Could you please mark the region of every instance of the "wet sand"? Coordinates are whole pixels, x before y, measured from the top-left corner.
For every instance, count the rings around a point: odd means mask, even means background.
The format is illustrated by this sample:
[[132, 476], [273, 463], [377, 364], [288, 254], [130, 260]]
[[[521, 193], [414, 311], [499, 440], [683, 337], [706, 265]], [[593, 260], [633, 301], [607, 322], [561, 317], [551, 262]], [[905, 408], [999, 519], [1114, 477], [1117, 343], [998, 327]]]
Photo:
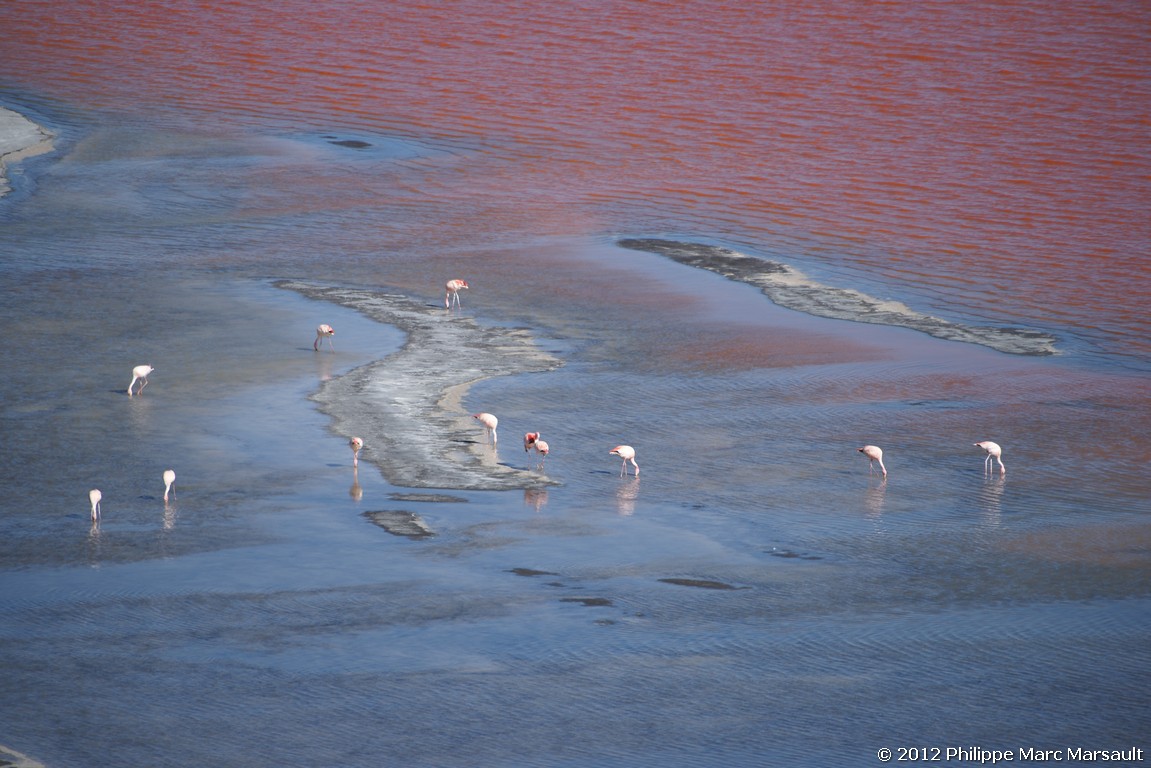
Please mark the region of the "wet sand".
[[815, 316], [899, 327], [907, 327], [941, 339], [982, 345], [1009, 354], [1044, 356], [1056, 354], [1055, 338], [1049, 334], [1033, 330], [1003, 327], [979, 327], [960, 324], [916, 311], [899, 302], [879, 299], [850, 288], [822, 285], [787, 264], [749, 256], [727, 248], [705, 244], [659, 239], [629, 239], [620, 240], [621, 247], [658, 254], [683, 264], [720, 274], [729, 279], [755, 286], [777, 305]]
[[42, 764], [25, 755], [0, 745], [0, 768], [45, 768]]
[[11, 166], [25, 159], [52, 151], [54, 136], [50, 131], [34, 123], [19, 113], [0, 106], [0, 197], [12, 190], [8, 176]]

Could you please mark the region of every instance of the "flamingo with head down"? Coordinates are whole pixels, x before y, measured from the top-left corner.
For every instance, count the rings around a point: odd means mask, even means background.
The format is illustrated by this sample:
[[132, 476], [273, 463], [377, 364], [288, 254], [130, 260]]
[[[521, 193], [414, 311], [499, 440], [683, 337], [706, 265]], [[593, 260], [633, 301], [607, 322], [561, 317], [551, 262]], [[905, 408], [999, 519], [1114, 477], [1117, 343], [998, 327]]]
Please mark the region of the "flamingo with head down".
[[335, 330], [330, 324], [320, 324], [316, 330], [316, 338], [314, 342], [314, 350], [318, 351], [323, 339], [327, 339], [331, 351], [334, 351], [334, 346], [331, 337], [335, 335]]
[[873, 463], [878, 462], [884, 477], [888, 475], [882, 459], [883, 455], [882, 449], [874, 445], [865, 445], [857, 450], [865, 455], [869, 460], [869, 474], [873, 469]]
[[133, 396], [133, 388], [138, 380], [142, 383], [135, 394], [140, 394], [147, 385], [148, 381], [148, 377], [155, 369], [150, 365], [146, 364], [140, 365], [134, 367], [132, 372], [133, 376], [127, 391], [129, 396]]
[[358, 467], [358, 455], [364, 444], [363, 438], [357, 437], [352, 437], [348, 443], [353, 452], [353, 466]]
[[461, 279], [453, 279], [446, 282], [445, 287], [445, 307], [450, 309], [453, 302], [458, 308], [460, 305], [459, 291], [462, 289], [469, 289], [467, 282]]
[[609, 451], [610, 454], [619, 456], [622, 460], [620, 477], [625, 475], [627, 468], [627, 464], [629, 460], [635, 469], [635, 476], [638, 477], [639, 471], [638, 465], [635, 460], [636, 452], [632, 446], [626, 445], [619, 445]]
[[1001, 459], [1002, 453], [1002, 449], [1000, 445], [992, 441], [983, 441], [972, 444], [982, 449], [985, 453], [985, 472], [991, 472], [994, 468], [993, 461], [998, 463], [1001, 474], [1005, 474], [1005, 467]]
[[497, 417], [492, 414], [484, 412], [484, 413], [473, 414], [473, 418], [477, 419], [481, 423], [485, 429], [485, 433], [487, 438], [491, 444], [495, 445], [497, 441], [497, 430], [498, 421]]

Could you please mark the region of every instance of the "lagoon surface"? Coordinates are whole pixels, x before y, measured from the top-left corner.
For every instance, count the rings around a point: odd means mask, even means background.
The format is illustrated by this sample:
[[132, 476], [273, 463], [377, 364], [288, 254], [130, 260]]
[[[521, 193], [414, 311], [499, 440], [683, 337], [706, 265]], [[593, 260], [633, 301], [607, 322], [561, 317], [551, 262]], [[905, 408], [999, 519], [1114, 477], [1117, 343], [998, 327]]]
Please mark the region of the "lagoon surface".
[[[0, 317], [8, 330], [0, 411], [0, 744], [44, 766], [648, 766], [875, 765], [879, 748], [1147, 749], [1151, 722], [1151, 378], [1148, 89], [1149, 12], [1133, 4], [939, 3], [614, 4], [540, 12], [527, 2], [314, 6], [249, 0], [198, 5], [94, 3], [0, 11], [0, 104], [52, 133], [52, 151], [7, 163], [10, 192], [0, 200]], [[977, 440], [1000, 442], [1007, 473], [986, 473]], [[544, 464], [521, 447], [523, 432], [540, 431], [552, 448]], [[621, 477], [615, 445], [635, 445], [641, 474]], [[126, 395], [133, 365], [156, 367], [142, 395]], [[443, 282], [466, 278], [460, 309], [445, 310]], [[470, 415], [484, 410], [501, 419], [495, 447]], [[856, 449], [883, 446], [886, 480]], [[333, 347], [312, 348], [318, 323], [334, 325]], [[90, 521], [88, 489], [102, 489], [102, 521]], [[162, 472], [176, 470], [176, 498], [164, 503]], [[356, 468], [346, 441], [355, 434], [367, 443]]]

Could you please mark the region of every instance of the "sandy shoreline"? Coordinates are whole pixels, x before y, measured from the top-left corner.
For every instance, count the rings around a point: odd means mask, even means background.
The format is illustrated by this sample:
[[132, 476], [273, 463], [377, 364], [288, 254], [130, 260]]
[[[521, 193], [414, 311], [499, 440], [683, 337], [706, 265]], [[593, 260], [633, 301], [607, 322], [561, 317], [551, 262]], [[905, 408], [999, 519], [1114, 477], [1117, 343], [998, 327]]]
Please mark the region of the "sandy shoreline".
[[0, 768], [44, 768], [43, 764], [38, 762], [23, 754], [2, 745], [0, 745]]
[[0, 196], [7, 194], [11, 189], [7, 174], [8, 166], [24, 159], [52, 151], [54, 135], [46, 129], [32, 122], [22, 115], [4, 107], [0, 107]]

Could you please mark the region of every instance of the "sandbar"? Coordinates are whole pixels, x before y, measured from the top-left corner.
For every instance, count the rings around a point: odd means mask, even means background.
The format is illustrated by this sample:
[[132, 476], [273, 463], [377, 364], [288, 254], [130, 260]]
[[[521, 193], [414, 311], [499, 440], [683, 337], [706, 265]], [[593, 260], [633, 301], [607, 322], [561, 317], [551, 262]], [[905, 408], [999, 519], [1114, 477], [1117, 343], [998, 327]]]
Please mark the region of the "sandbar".
[[9, 166], [24, 159], [49, 152], [53, 149], [54, 134], [18, 113], [0, 106], [0, 196], [7, 194], [11, 188], [8, 180], [7, 171]]
[[[400, 351], [325, 382], [311, 398], [332, 421], [336, 433], [363, 437], [366, 448], [360, 459], [378, 467], [390, 484], [403, 487], [472, 490], [509, 490], [557, 484], [541, 472], [525, 470], [500, 462], [498, 448], [486, 443], [483, 429], [463, 406], [464, 397], [472, 383], [493, 377], [552, 370], [562, 365], [561, 360], [539, 348], [526, 329], [482, 325], [467, 314], [431, 305], [408, 296], [282, 280], [275, 285], [312, 299], [328, 301], [353, 309], [378, 322], [400, 328], [408, 337]], [[515, 448], [518, 437], [504, 435], [504, 442]]]

